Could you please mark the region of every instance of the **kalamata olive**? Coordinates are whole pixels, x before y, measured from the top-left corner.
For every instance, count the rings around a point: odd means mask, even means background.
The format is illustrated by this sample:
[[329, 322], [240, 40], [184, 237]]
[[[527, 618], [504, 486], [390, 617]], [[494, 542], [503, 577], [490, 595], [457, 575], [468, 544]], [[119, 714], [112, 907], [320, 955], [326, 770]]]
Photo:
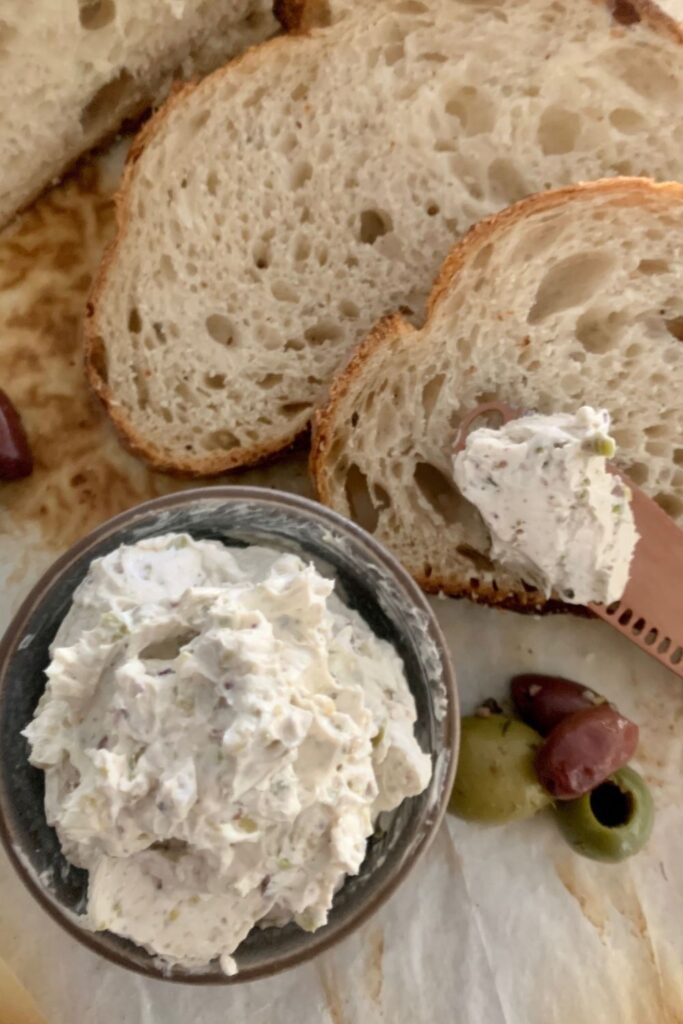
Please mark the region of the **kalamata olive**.
[[529, 724], [543, 735], [547, 735], [563, 718], [583, 708], [602, 703], [606, 700], [587, 686], [563, 678], [536, 674], [523, 674], [514, 677], [510, 682], [511, 696], [516, 709], [525, 722]]
[[493, 714], [486, 717], [466, 717], [462, 719], [460, 749], [455, 782], [449, 805], [451, 812], [465, 819], [499, 823], [529, 817], [550, 803], [550, 798], [539, 783], [534, 770], [534, 757], [542, 741], [540, 735], [523, 723], [503, 715]]
[[654, 807], [651, 794], [643, 778], [630, 767], [624, 767], [592, 791], [573, 801], [563, 802], [557, 805], [558, 823], [564, 836], [575, 851], [592, 859], [609, 862], [618, 862], [640, 851], [651, 834], [654, 816]]
[[618, 712], [612, 705], [605, 703], [580, 710], [564, 718], [550, 733], [536, 755], [535, 766], [539, 781], [555, 799], [563, 800], [574, 799], [593, 789], [629, 761], [637, 746], [639, 731], [637, 726]]
[[0, 389], [0, 479], [9, 480], [14, 480], [30, 475], [33, 468], [33, 460], [24, 428], [19, 415], [9, 397]]

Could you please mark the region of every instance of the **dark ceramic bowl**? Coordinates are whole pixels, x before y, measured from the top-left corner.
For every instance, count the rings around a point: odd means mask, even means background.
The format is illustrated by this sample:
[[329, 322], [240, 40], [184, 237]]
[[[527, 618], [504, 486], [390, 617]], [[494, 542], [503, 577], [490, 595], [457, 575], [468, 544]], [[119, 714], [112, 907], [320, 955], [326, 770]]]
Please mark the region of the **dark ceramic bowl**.
[[[452, 668], [442, 634], [420, 590], [395, 560], [359, 527], [315, 503], [287, 494], [256, 488], [212, 487], [174, 494], [140, 505], [105, 523], [63, 555], [41, 579], [21, 607], [0, 644], [0, 836], [21, 879], [46, 910], [78, 940], [114, 962], [147, 975], [183, 982], [233, 983], [255, 979], [299, 963], [330, 946], [370, 916], [395, 889], [430, 842], [442, 818], [453, 781], [458, 742], [458, 705]], [[110, 932], [90, 932], [78, 922], [86, 903], [87, 873], [70, 865], [62, 855], [57, 835], [44, 819], [44, 774], [28, 764], [28, 744], [20, 733], [31, 719], [45, 682], [44, 671], [49, 662], [49, 646], [91, 561], [124, 544], [171, 531], [186, 531], [196, 537], [215, 539], [231, 545], [263, 544], [311, 556], [323, 573], [335, 579], [339, 597], [359, 612], [377, 634], [392, 642], [402, 657], [419, 716], [415, 731], [424, 750], [432, 754], [433, 778], [426, 792], [406, 801], [391, 815], [384, 834], [372, 838], [359, 875], [348, 878], [336, 896], [327, 925], [311, 934], [292, 924], [282, 928], [253, 929], [236, 953], [239, 974], [227, 978], [214, 961], [200, 972], [168, 967], [136, 945]]]

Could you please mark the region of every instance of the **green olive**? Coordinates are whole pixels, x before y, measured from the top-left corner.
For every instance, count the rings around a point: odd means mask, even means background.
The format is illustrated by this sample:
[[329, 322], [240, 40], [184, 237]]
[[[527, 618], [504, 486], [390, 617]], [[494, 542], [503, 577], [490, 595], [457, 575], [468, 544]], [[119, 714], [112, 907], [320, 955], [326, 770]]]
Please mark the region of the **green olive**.
[[551, 798], [538, 781], [534, 768], [534, 757], [543, 740], [537, 732], [525, 724], [504, 715], [494, 714], [485, 717], [467, 717], [462, 719], [460, 749], [455, 782], [449, 804], [449, 811], [468, 820], [500, 823], [530, 817], [551, 802]]
[[623, 767], [595, 789], [578, 799], [559, 803], [556, 809], [561, 832], [576, 852], [592, 859], [608, 862], [619, 862], [639, 852], [648, 840], [652, 830], [654, 811], [652, 796], [643, 778], [630, 767]]

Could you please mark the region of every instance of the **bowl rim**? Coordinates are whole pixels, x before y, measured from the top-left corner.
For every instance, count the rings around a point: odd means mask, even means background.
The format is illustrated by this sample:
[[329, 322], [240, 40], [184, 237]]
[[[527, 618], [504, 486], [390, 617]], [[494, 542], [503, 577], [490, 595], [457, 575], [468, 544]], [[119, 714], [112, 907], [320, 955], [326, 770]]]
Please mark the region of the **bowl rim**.
[[149, 962], [143, 965], [128, 959], [126, 953], [102, 945], [96, 933], [79, 924], [76, 915], [51, 896], [38, 879], [12, 836], [8, 812], [11, 804], [5, 773], [0, 773], [0, 840], [9, 860], [25, 887], [52, 919], [83, 945], [109, 961], [143, 976], [182, 984], [209, 985], [235, 984], [272, 976], [309, 960], [336, 944], [364, 923], [390, 898], [430, 846], [444, 817], [455, 774], [460, 736], [459, 699], [454, 668], [443, 632], [422, 590], [393, 554], [356, 523], [320, 503], [296, 494], [266, 487], [234, 485], [210, 485], [177, 491], [137, 504], [102, 523], [73, 544], [52, 563], [32, 587], [17, 609], [0, 639], [0, 699], [4, 692], [9, 664], [23, 638], [27, 622], [70, 566], [90, 549], [136, 519], [161, 511], [208, 500], [220, 503], [261, 502], [323, 520], [368, 548], [376, 560], [390, 573], [417, 608], [427, 615], [427, 628], [437, 647], [447, 702], [444, 725], [445, 749], [449, 752], [446, 770], [442, 773], [441, 788], [434, 809], [414, 850], [384, 879], [339, 924], [312, 933], [306, 946], [286, 954], [275, 954], [265, 963], [239, 969], [236, 974], [192, 972], [178, 974], [166, 968], [148, 950]]

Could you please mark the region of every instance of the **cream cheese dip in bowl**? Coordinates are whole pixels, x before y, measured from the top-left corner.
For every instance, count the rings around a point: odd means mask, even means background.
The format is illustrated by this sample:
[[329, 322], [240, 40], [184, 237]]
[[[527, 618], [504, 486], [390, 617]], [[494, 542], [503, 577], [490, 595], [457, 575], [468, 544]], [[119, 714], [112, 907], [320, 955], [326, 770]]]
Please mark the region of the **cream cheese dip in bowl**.
[[44, 908], [78, 940], [118, 964], [148, 975], [188, 983], [225, 983], [252, 980], [295, 965], [330, 946], [368, 918], [394, 891], [432, 839], [445, 810], [453, 780], [458, 746], [458, 699], [446, 645], [423, 594], [394, 559], [360, 528], [320, 505], [288, 494], [258, 488], [212, 487], [170, 495], [138, 506], [104, 524], [61, 557], [30, 593], [0, 643], [0, 835], [17, 873]]

